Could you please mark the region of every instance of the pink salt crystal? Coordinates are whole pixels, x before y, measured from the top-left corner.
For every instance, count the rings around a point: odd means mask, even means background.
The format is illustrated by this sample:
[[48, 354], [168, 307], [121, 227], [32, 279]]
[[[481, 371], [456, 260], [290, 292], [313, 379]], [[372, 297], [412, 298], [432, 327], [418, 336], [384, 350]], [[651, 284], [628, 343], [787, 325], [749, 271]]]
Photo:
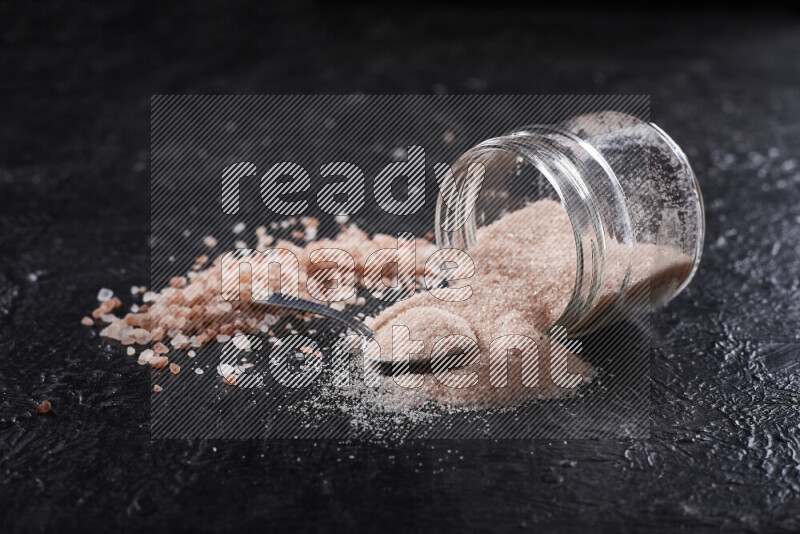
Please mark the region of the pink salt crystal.
[[41, 415], [44, 414], [48, 413], [51, 409], [51, 402], [48, 400], [43, 400], [39, 405], [36, 410], [36, 413]]
[[161, 387], [161, 386], [157, 384], [153, 386], [153, 390], [155, 393], [159, 393], [163, 391], [163, 387]]
[[93, 326], [94, 324], [94, 322], [90, 317], [86, 317], [86, 316], [81, 319], [81, 324], [85, 326]]
[[137, 362], [140, 365], [145, 365], [149, 364], [152, 357], [154, 357], [154, 353], [151, 349], [147, 349], [142, 351], [139, 355]]
[[165, 356], [152, 356], [149, 360], [150, 365], [154, 368], [159, 369], [165, 367], [169, 363], [169, 359]]
[[138, 328], [133, 331], [133, 337], [137, 344], [144, 345], [148, 344], [151, 340], [151, 336], [150, 332], [142, 328]]
[[236, 384], [237, 380], [237, 375], [233, 374], [228, 374], [223, 377], [223, 382], [228, 385], [230, 386], [234, 386]]
[[217, 239], [212, 236], [208, 235], [203, 238], [203, 242], [207, 247], [212, 248], [216, 246], [217, 244]]

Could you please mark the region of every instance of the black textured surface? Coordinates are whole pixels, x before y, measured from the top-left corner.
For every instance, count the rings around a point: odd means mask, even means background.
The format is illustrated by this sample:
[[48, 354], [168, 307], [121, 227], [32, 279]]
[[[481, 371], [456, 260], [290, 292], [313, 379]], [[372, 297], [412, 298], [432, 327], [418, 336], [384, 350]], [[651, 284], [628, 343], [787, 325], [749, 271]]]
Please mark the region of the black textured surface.
[[[214, 530], [331, 530], [361, 527], [384, 530], [675, 530], [792, 531], [800, 528], [800, 248], [800, 21], [795, 14], [779, 13], [731, 17], [666, 15], [646, 18], [622, 14], [537, 14], [503, 8], [387, 12], [377, 8], [356, 14], [304, 4], [280, 9], [228, 5], [225, 9], [99, 5], [81, 17], [70, 4], [49, 8], [28, 4], [18, 13], [2, 5], [0, 160], [0, 395], [0, 531]], [[204, 442], [148, 441], [149, 377], [118, 347], [106, 344], [77, 322], [94, 304], [97, 287], [125, 288], [148, 279], [148, 109], [150, 94], [195, 92], [256, 93], [426, 93], [444, 90], [454, 93], [651, 93], [653, 118], [684, 147], [701, 181], [707, 208], [707, 244], [701, 268], [689, 290], [653, 316], [653, 433], [650, 441], [489, 442], [408, 442], [399, 445], [297, 441]], [[53, 401], [53, 413], [36, 417], [34, 409], [42, 397]]]

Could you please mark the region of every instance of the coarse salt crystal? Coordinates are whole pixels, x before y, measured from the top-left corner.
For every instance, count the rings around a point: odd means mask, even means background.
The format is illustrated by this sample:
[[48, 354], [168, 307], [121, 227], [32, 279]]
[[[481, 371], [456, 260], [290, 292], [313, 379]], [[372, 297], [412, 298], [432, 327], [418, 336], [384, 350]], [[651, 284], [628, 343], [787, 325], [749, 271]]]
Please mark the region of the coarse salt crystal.
[[246, 229], [246, 224], [243, 222], [239, 222], [232, 228], [232, 232], [235, 234], [239, 234], [240, 233]]
[[251, 343], [248, 337], [243, 335], [239, 335], [233, 338], [233, 345], [237, 347], [238, 349], [246, 351], [250, 351], [251, 347]]
[[51, 404], [49, 400], [43, 400], [37, 408], [36, 413], [41, 415], [44, 414], [48, 413], [51, 409]]
[[154, 358], [154, 352], [150, 349], [146, 349], [141, 352], [138, 358], [137, 363], [140, 365], [147, 365], [150, 361], [153, 356]]
[[212, 236], [208, 235], [203, 238], [203, 243], [208, 247], [212, 248], [216, 246], [217, 244], [217, 239]]
[[153, 368], [160, 369], [166, 366], [169, 362], [168, 357], [164, 356], [152, 356], [149, 360], [150, 364]]
[[235, 374], [230, 374], [223, 376], [223, 382], [227, 384], [227, 385], [234, 386], [236, 383], [237, 379], [237, 375]]
[[97, 300], [100, 302], [104, 302], [109, 300], [113, 298], [114, 294], [112, 290], [107, 288], [101, 288], [97, 295]]
[[222, 375], [226, 375], [233, 374], [235, 371], [235, 367], [231, 365], [223, 363], [221, 363], [217, 366], [217, 370], [218, 374]]

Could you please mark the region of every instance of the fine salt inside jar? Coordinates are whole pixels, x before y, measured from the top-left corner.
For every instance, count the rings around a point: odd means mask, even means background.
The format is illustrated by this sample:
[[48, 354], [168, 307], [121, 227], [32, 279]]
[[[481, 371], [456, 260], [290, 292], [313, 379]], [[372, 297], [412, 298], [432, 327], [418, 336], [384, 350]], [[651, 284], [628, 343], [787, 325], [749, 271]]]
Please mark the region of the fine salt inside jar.
[[[703, 246], [704, 224], [703, 202], [697, 180], [681, 148], [659, 126], [624, 113], [605, 111], [581, 115], [558, 124], [523, 127], [507, 135], [483, 141], [462, 155], [452, 166], [453, 190], [462, 193], [445, 202], [441, 194], [436, 209], [437, 245], [469, 251], [474, 244], [477, 230], [540, 200], [556, 200], [566, 211], [575, 244], [574, 286], [568, 302], [555, 325], [564, 327], [572, 337], [582, 335], [641, 311], [649, 310], [674, 298], [688, 285], [697, 269]], [[530, 232], [537, 232], [537, 221], [530, 220]], [[479, 163], [484, 172], [475, 172]]]

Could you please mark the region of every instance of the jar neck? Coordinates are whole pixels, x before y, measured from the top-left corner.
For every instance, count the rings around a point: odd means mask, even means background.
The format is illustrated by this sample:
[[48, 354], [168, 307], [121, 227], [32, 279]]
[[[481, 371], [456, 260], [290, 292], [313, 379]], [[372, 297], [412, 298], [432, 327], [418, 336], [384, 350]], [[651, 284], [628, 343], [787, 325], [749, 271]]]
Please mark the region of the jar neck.
[[[624, 200], [613, 172], [603, 158], [586, 143], [573, 137], [567, 132], [548, 127], [539, 127], [484, 141], [465, 153], [453, 167], [457, 190], [462, 190], [468, 177], [466, 167], [471, 162], [490, 157], [492, 153], [509, 155], [516, 160], [535, 168], [554, 190], [568, 215], [575, 243], [576, 258], [574, 283], [570, 299], [561, 316], [554, 325], [562, 326], [570, 332], [588, 317], [600, 295], [601, 288], [608, 285], [606, 278], [608, 254], [607, 242], [610, 236], [631, 247], [633, 242], [630, 222]], [[437, 208], [437, 241], [439, 245], [467, 249], [473, 244], [476, 227], [475, 217], [470, 217], [460, 229], [454, 232], [441, 231], [447, 217], [457, 216], [458, 209], [447, 210], [441, 203]], [[623, 278], [615, 282], [624, 287], [630, 268], [629, 258], [623, 258], [626, 265]], [[469, 208], [462, 206], [462, 215]]]

